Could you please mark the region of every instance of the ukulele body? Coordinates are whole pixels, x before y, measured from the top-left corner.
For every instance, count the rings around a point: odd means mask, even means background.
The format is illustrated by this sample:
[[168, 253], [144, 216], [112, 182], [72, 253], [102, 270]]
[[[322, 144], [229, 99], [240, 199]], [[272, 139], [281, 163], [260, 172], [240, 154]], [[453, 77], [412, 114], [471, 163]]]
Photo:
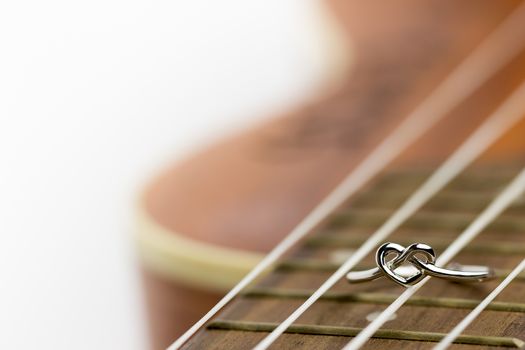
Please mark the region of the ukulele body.
[[[352, 50], [354, 59], [348, 71], [341, 74], [339, 85], [331, 87], [315, 100], [258, 127], [223, 141], [171, 167], [152, 181], [143, 194], [138, 210], [138, 241], [150, 318], [153, 349], [165, 348], [207, 311], [336, 186], [383, 139], [517, 6], [516, 1], [438, 1], [352, 2], [333, 0], [327, 3], [336, 16]], [[502, 69], [486, 84], [455, 109], [389, 167], [394, 174], [401, 172], [407, 191], [422, 181], [421, 174], [427, 174], [444, 160], [525, 78], [525, 55], [521, 54]], [[521, 122], [478, 160], [472, 170], [500, 179], [525, 164], [525, 123]], [[290, 308], [281, 307], [282, 301], [263, 300], [264, 308], [254, 304], [260, 299], [233, 302], [226, 314], [248, 320], [262, 316], [262, 309], [274, 310], [267, 320], [277, 322]], [[233, 344], [234, 335], [216, 335], [221, 331], [209, 332], [195, 337], [189, 345], [195, 348], [251, 348], [265, 333], [247, 334], [242, 344]], [[327, 271], [311, 275], [303, 271], [294, 277], [281, 273], [272, 273], [261, 282], [265, 286], [309, 288], [320, 285]], [[386, 199], [376, 194], [370, 203], [375, 219], [356, 228], [348, 227], [348, 237], [359, 239], [369, 234], [384, 214], [402, 199]], [[330, 348], [348, 341], [346, 337], [325, 337], [317, 344], [310, 335], [285, 336], [290, 343], [281, 343], [281, 348], [295, 348], [299, 341], [305, 347]], [[306, 257], [334, 262], [352, 247], [324, 247], [319, 251], [299, 249], [290, 256], [295, 259]], [[369, 305], [348, 317], [356, 319], [356, 326], [363, 326], [373, 307]], [[386, 345], [401, 348], [394, 340], [384, 340], [374, 346], [381, 348]], [[385, 281], [374, 286], [382, 292], [391, 291]], [[472, 291], [473, 295], [482, 295], [483, 289]], [[324, 311], [334, 312], [333, 304]], [[446, 203], [439, 211], [446, 212]]]

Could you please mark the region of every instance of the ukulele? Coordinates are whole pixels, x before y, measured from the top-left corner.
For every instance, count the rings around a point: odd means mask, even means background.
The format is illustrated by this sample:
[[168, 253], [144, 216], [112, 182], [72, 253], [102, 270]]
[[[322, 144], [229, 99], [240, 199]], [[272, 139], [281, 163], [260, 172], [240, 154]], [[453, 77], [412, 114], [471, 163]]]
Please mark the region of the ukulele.
[[[432, 348], [457, 331], [457, 325], [499, 287], [500, 291], [452, 342], [454, 348], [521, 348], [525, 339], [524, 274], [517, 268], [525, 255], [523, 182], [522, 169], [525, 165], [525, 7], [516, 1], [441, 1], [351, 2], [336, 0], [328, 2], [352, 42], [355, 59], [342, 84], [315, 101], [255, 129], [228, 140], [173, 167], [153, 181], [144, 194], [139, 214], [139, 250], [142, 258], [155, 348], [164, 348], [174, 341], [172, 348], [218, 349], [313, 348]], [[432, 247], [438, 260], [493, 268], [494, 279], [478, 283], [453, 283], [445, 279], [426, 277], [407, 289], [387, 277], [354, 285], [345, 280], [348, 272], [376, 267], [377, 248], [387, 241], [406, 247], [419, 242]], [[218, 300], [232, 286], [225, 298]]]

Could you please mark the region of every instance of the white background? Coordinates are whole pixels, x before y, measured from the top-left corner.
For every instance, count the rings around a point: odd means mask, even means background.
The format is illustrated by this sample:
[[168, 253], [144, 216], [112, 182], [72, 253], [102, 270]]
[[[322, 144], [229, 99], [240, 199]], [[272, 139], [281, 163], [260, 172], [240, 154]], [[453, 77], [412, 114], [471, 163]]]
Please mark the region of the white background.
[[0, 6], [0, 349], [145, 349], [147, 344], [139, 279], [137, 275], [132, 241], [134, 200], [143, 183], [163, 166], [196, 147], [290, 105], [312, 92], [323, 74], [322, 45], [312, 31], [312, 12], [316, 10], [314, 0], [188, 1], [131, 1], [127, 0], [61, 1], [4, 1]]

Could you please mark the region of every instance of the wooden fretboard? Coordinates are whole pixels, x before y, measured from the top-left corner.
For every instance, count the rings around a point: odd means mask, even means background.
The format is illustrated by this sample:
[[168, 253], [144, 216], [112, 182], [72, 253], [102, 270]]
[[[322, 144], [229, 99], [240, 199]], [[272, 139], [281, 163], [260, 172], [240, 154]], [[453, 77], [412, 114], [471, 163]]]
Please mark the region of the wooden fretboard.
[[[305, 239], [301, 246], [277, 263], [274, 269], [253, 286], [247, 289], [212, 321], [186, 344], [185, 349], [250, 349], [320, 286], [351, 253], [425, 180], [429, 173], [421, 170], [400, 170], [385, 173], [351, 199], [347, 206], [337, 212], [321, 227]], [[364, 348], [371, 349], [429, 349], [446, 334], [498, 284], [501, 280], [525, 255], [525, 198], [522, 197], [455, 258], [456, 262], [475, 265], [487, 265], [496, 269], [497, 278], [491, 282], [468, 284], [457, 284], [434, 278], [384, 326]], [[274, 345], [274, 349], [328, 349], [341, 348], [402, 292], [403, 288], [384, 278], [375, 281], [351, 285], [343, 279], [301, 317]], [[438, 256], [517, 173], [517, 168], [473, 168], [461, 175], [439, 193], [387, 240], [405, 245], [416, 242], [426, 243], [434, 247]], [[503, 347], [520, 348], [525, 342], [525, 275], [520, 275], [457, 340], [453, 348], [464, 349], [499, 348]], [[374, 255], [370, 253], [358, 268], [366, 268], [374, 265]]]

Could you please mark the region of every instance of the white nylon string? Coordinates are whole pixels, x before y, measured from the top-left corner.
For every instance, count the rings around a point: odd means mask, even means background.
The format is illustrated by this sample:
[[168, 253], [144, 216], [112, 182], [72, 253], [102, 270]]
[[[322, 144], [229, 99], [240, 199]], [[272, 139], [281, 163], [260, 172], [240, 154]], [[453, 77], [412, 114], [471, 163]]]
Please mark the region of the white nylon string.
[[518, 54], [523, 44], [516, 34], [525, 16], [525, 5], [521, 5], [517, 11], [500, 25], [453, 72], [384, 140], [316, 207], [293, 230], [206, 314], [168, 348], [168, 350], [178, 349], [185, 343], [207, 322], [225, 306], [243, 289], [251, 283], [300, 240], [371, 179], [375, 176], [456, 106], [460, 102], [470, 95], [514, 57]]
[[482, 312], [504, 289], [525, 269], [525, 259], [523, 259], [499, 285], [474, 309], [445, 337], [432, 349], [437, 350], [446, 350], [453, 342]]
[[[504, 190], [469, 226], [443, 253], [436, 261], [436, 265], [441, 266], [445, 265], [462, 249], [478, 235], [514, 201], [525, 191], [525, 168], [519, 174]], [[407, 289], [391, 304], [373, 321], [342, 349], [345, 350], [354, 350], [358, 349], [365, 344], [382, 325], [389, 320], [392, 315], [412, 296], [431, 279], [427, 277], [419, 283]]]
[[397, 209], [379, 229], [373, 233], [367, 241], [332, 275], [298, 308], [254, 348], [258, 350], [266, 349], [294, 322], [316, 301], [367, 255], [411, 216], [423, 205], [456, 176], [460, 173], [501, 136], [520, 120], [525, 112], [525, 83], [509, 97], [442, 165]]

